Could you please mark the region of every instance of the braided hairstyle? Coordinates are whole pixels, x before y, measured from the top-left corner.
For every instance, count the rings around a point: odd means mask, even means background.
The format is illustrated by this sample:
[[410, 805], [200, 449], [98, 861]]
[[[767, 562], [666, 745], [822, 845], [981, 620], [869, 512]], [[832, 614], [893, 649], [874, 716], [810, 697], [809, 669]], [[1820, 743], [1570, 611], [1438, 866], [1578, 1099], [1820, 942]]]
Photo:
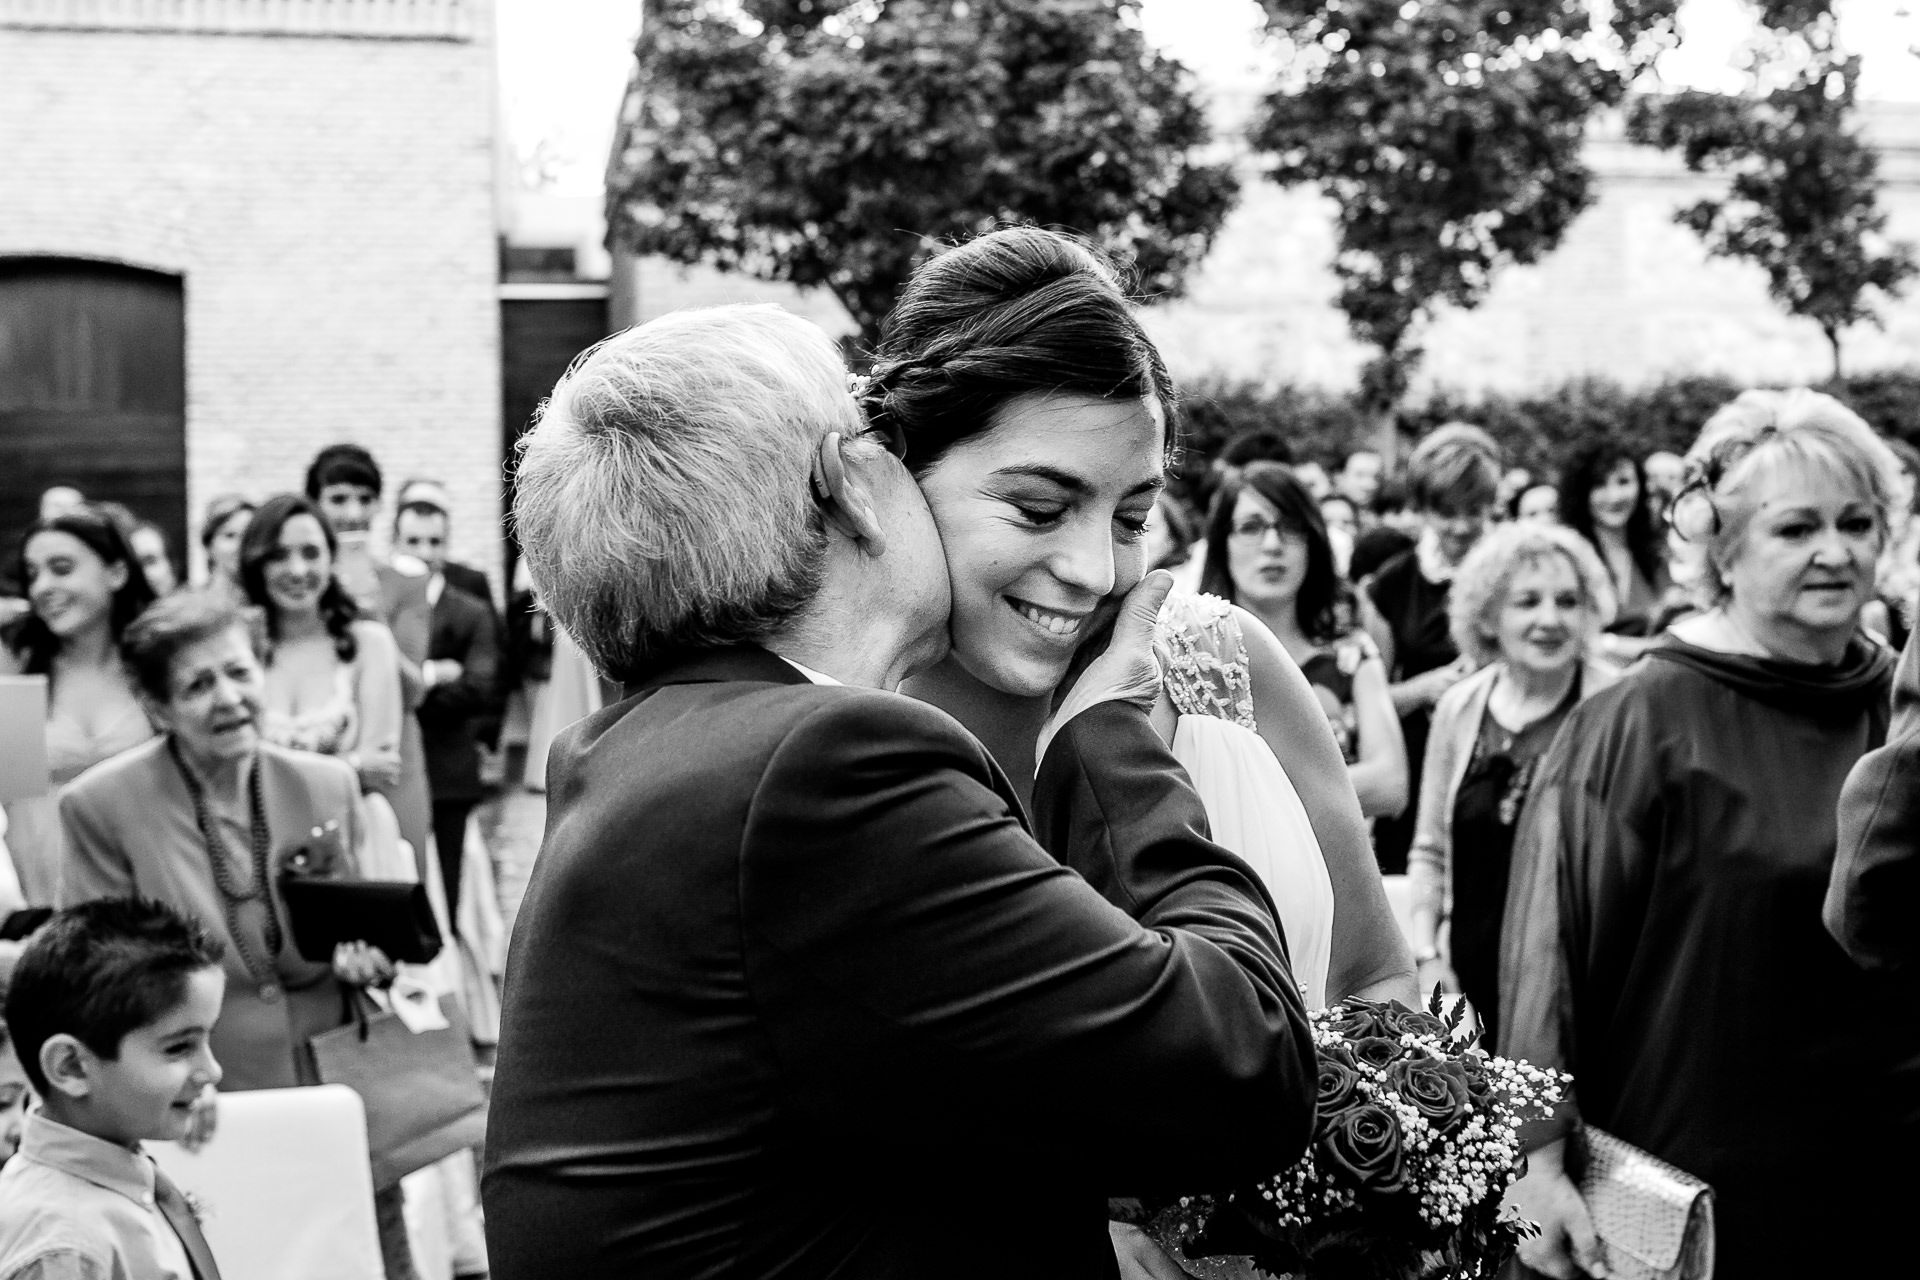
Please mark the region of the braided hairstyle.
[[1034, 226], [1010, 226], [980, 235], [931, 259], [916, 270], [884, 324], [872, 371], [857, 394], [870, 424], [904, 443], [906, 466], [921, 477], [954, 446], [990, 430], [1005, 403], [1029, 393], [1069, 393], [1114, 400], [1156, 398], [1165, 412], [1167, 454], [1171, 459], [1177, 436], [1177, 396], [1160, 355], [1143, 329], [1115, 268], [1097, 252], [1072, 236]]

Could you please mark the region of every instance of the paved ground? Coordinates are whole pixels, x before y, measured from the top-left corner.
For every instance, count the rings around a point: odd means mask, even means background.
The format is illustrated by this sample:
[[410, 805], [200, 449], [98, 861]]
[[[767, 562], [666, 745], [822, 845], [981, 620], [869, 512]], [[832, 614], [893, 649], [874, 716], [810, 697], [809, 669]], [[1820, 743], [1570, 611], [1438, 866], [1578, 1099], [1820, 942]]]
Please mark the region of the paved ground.
[[[479, 813], [482, 830], [493, 858], [502, 912], [510, 931], [539, 847], [544, 825], [546, 808], [544, 795], [513, 786], [505, 789], [482, 805]], [[509, 766], [506, 776], [517, 777], [519, 771]]]

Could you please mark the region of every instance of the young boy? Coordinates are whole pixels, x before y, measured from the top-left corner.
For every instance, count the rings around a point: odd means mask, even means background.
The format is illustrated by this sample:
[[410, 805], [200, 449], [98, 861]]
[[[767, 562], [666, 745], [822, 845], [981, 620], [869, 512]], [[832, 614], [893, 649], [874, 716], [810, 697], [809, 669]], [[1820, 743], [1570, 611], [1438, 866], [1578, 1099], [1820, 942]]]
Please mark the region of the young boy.
[[[4, 1022], [0, 1019], [0, 1169], [4, 1167], [18, 1147], [27, 1103], [31, 1095], [29, 1082], [15, 1052]], [[4, 1007], [6, 983], [0, 979], [0, 1007]]]
[[14, 969], [4, 1014], [20, 1062], [41, 1104], [26, 1120], [18, 1152], [0, 1173], [0, 1280], [89, 1280], [121, 1276], [157, 1280], [218, 1280], [217, 1269], [187, 1202], [138, 1145], [145, 1140], [177, 1140], [186, 1133], [202, 1089], [221, 1075], [208, 1044], [224, 998], [223, 944], [163, 904], [135, 899], [101, 899], [60, 912], [33, 938]]

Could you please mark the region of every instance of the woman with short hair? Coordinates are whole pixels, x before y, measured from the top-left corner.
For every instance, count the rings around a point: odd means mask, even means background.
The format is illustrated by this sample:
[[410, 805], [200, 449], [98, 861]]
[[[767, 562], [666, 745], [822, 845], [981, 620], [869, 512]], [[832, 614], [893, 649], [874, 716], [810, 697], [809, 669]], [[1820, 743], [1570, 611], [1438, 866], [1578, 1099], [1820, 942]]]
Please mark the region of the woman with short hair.
[[208, 593], [189, 590], [157, 602], [126, 628], [118, 649], [161, 736], [83, 774], [63, 795], [59, 808], [71, 850], [60, 903], [137, 894], [167, 902], [198, 917], [227, 943], [228, 994], [213, 1039], [229, 1091], [299, 1084], [306, 1040], [342, 1022], [343, 996], [337, 980], [362, 981], [377, 975], [364, 954], [340, 955], [332, 967], [302, 960], [288, 930], [280, 885], [283, 875], [355, 878], [366, 827], [357, 781], [341, 762], [268, 744], [260, 737], [265, 681], [253, 631], [233, 606]]
[[1600, 1127], [1709, 1182], [1716, 1193], [1718, 1274], [1745, 1279], [1874, 1274], [1905, 1252], [1914, 1149], [1920, 1142], [1920, 1032], [1906, 989], [1855, 966], [1822, 927], [1822, 904], [1836, 850], [1836, 800], [1851, 766], [1886, 735], [1892, 658], [1858, 628], [1901, 486], [1893, 456], [1863, 421], [1830, 398], [1806, 390], [1746, 392], [1709, 420], [1688, 456], [1690, 480], [1672, 509], [1674, 524], [1702, 552], [1701, 613], [1675, 623], [1638, 669], [1575, 710], [1540, 767], [1516, 843], [1501, 953], [1501, 1052], [1574, 1074], [1574, 1092], [1515, 1192], [1519, 1210], [1545, 1230], [1520, 1246], [1523, 1261], [1556, 1277], [1598, 1265], [1590, 1217], [1566, 1171], [1565, 1141], [1579, 1120]]
[[[1380, 652], [1391, 682], [1388, 689], [1400, 721], [1409, 763], [1409, 787], [1418, 795], [1432, 708], [1445, 693], [1474, 669], [1460, 657], [1451, 635], [1448, 607], [1449, 588], [1457, 567], [1482, 536], [1496, 508], [1502, 477], [1500, 449], [1485, 430], [1457, 421], [1439, 427], [1421, 440], [1409, 457], [1406, 476], [1410, 507], [1417, 515], [1421, 530], [1415, 545], [1383, 564], [1364, 586], [1373, 611], [1364, 621]], [[1375, 852], [1383, 873], [1405, 872], [1414, 816], [1410, 811], [1375, 825]]]
[[1539, 762], [1575, 705], [1614, 682], [1613, 670], [1590, 656], [1591, 643], [1613, 614], [1614, 599], [1606, 570], [1585, 540], [1564, 526], [1509, 522], [1490, 532], [1459, 566], [1448, 605], [1452, 634], [1463, 655], [1480, 669], [1444, 694], [1433, 714], [1409, 871], [1414, 890], [1410, 932], [1424, 982], [1466, 994], [1489, 1042], [1493, 1039], [1498, 1009], [1499, 941], [1515, 827]]
[[26, 905], [49, 906], [57, 899], [65, 857], [56, 800], [59, 790], [91, 766], [147, 741], [154, 733], [115, 650], [124, 629], [155, 597], [117, 521], [99, 507], [83, 504], [32, 524], [23, 540], [18, 571], [30, 608], [0, 635], [0, 673], [44, 675], [49, 686], [45, 738], [53, 791], [7, 804], [6, 840]]
[[216, 497], [209, 502], [200, 530], [200, 539], [206, 559], [207, 574], [204, 586], [229, 594], [238, 603], [246, 602], [245, 590], [241, 583], [240, 550], [245, 533], [255, 511], [255, 504], [239, 494], [225, 494]]

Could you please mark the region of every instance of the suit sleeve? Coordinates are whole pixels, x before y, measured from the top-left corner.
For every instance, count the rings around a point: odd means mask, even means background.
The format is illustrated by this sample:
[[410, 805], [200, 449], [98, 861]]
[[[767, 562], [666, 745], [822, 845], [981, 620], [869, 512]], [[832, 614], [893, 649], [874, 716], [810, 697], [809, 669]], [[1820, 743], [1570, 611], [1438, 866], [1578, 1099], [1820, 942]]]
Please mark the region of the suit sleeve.
[[1081, 1169], [1115, 1195], [1233, 1181], [1282, 1168], [1304, 1148], [1313, 1113], [1315, 1063], [1303, 1007], [1258, 880], [1238, 860], [1205, 839], [1202, 806], [1141, 712], [1100, 707], [1073, 721], [1043, 766], [1044, 824], [1075, 850], [1081, 876], [1056, 862], [1028, 835], [981, 748], [944, 714], [889, 694], [839, 700], [801, 722], [773, 756], [749, 821], [742, 861], [742, 899], [750, 982], [797, 1101], [823, 1125], [883, 1144], [901, 1137], [999, 1152], [1024, 1168]]
[[71, 787], [60, 797], [59, 809], [65, 844], [58, 894], [59, 906], [65, 907], [98, 898], [127, 896], [135, 892], [135, 878], [121, 841], [116, 837], [110, 815], [85, 787]]
[[462, 675], [456, 680], [435, 684], [426, 690], [418, 713], [425, 723], [455, 723], [496, 712], [500, 653], [496, 624], [489, 609], [469, 597], [460, 611], [464, 643], [457, 658], [462, 667]]
[[1913, 923], [1920, 908], [1920, 647], [1909, 637], [1895, 680], [1894, 717], [1886, 745], [1861, 757], [1847, 777], [1837, 808], [1838, 840], [1822, 916], [1829, 932], [1855, 962], [1869, 969], [1911, 969], [1920, 957], [1920, 936]]

